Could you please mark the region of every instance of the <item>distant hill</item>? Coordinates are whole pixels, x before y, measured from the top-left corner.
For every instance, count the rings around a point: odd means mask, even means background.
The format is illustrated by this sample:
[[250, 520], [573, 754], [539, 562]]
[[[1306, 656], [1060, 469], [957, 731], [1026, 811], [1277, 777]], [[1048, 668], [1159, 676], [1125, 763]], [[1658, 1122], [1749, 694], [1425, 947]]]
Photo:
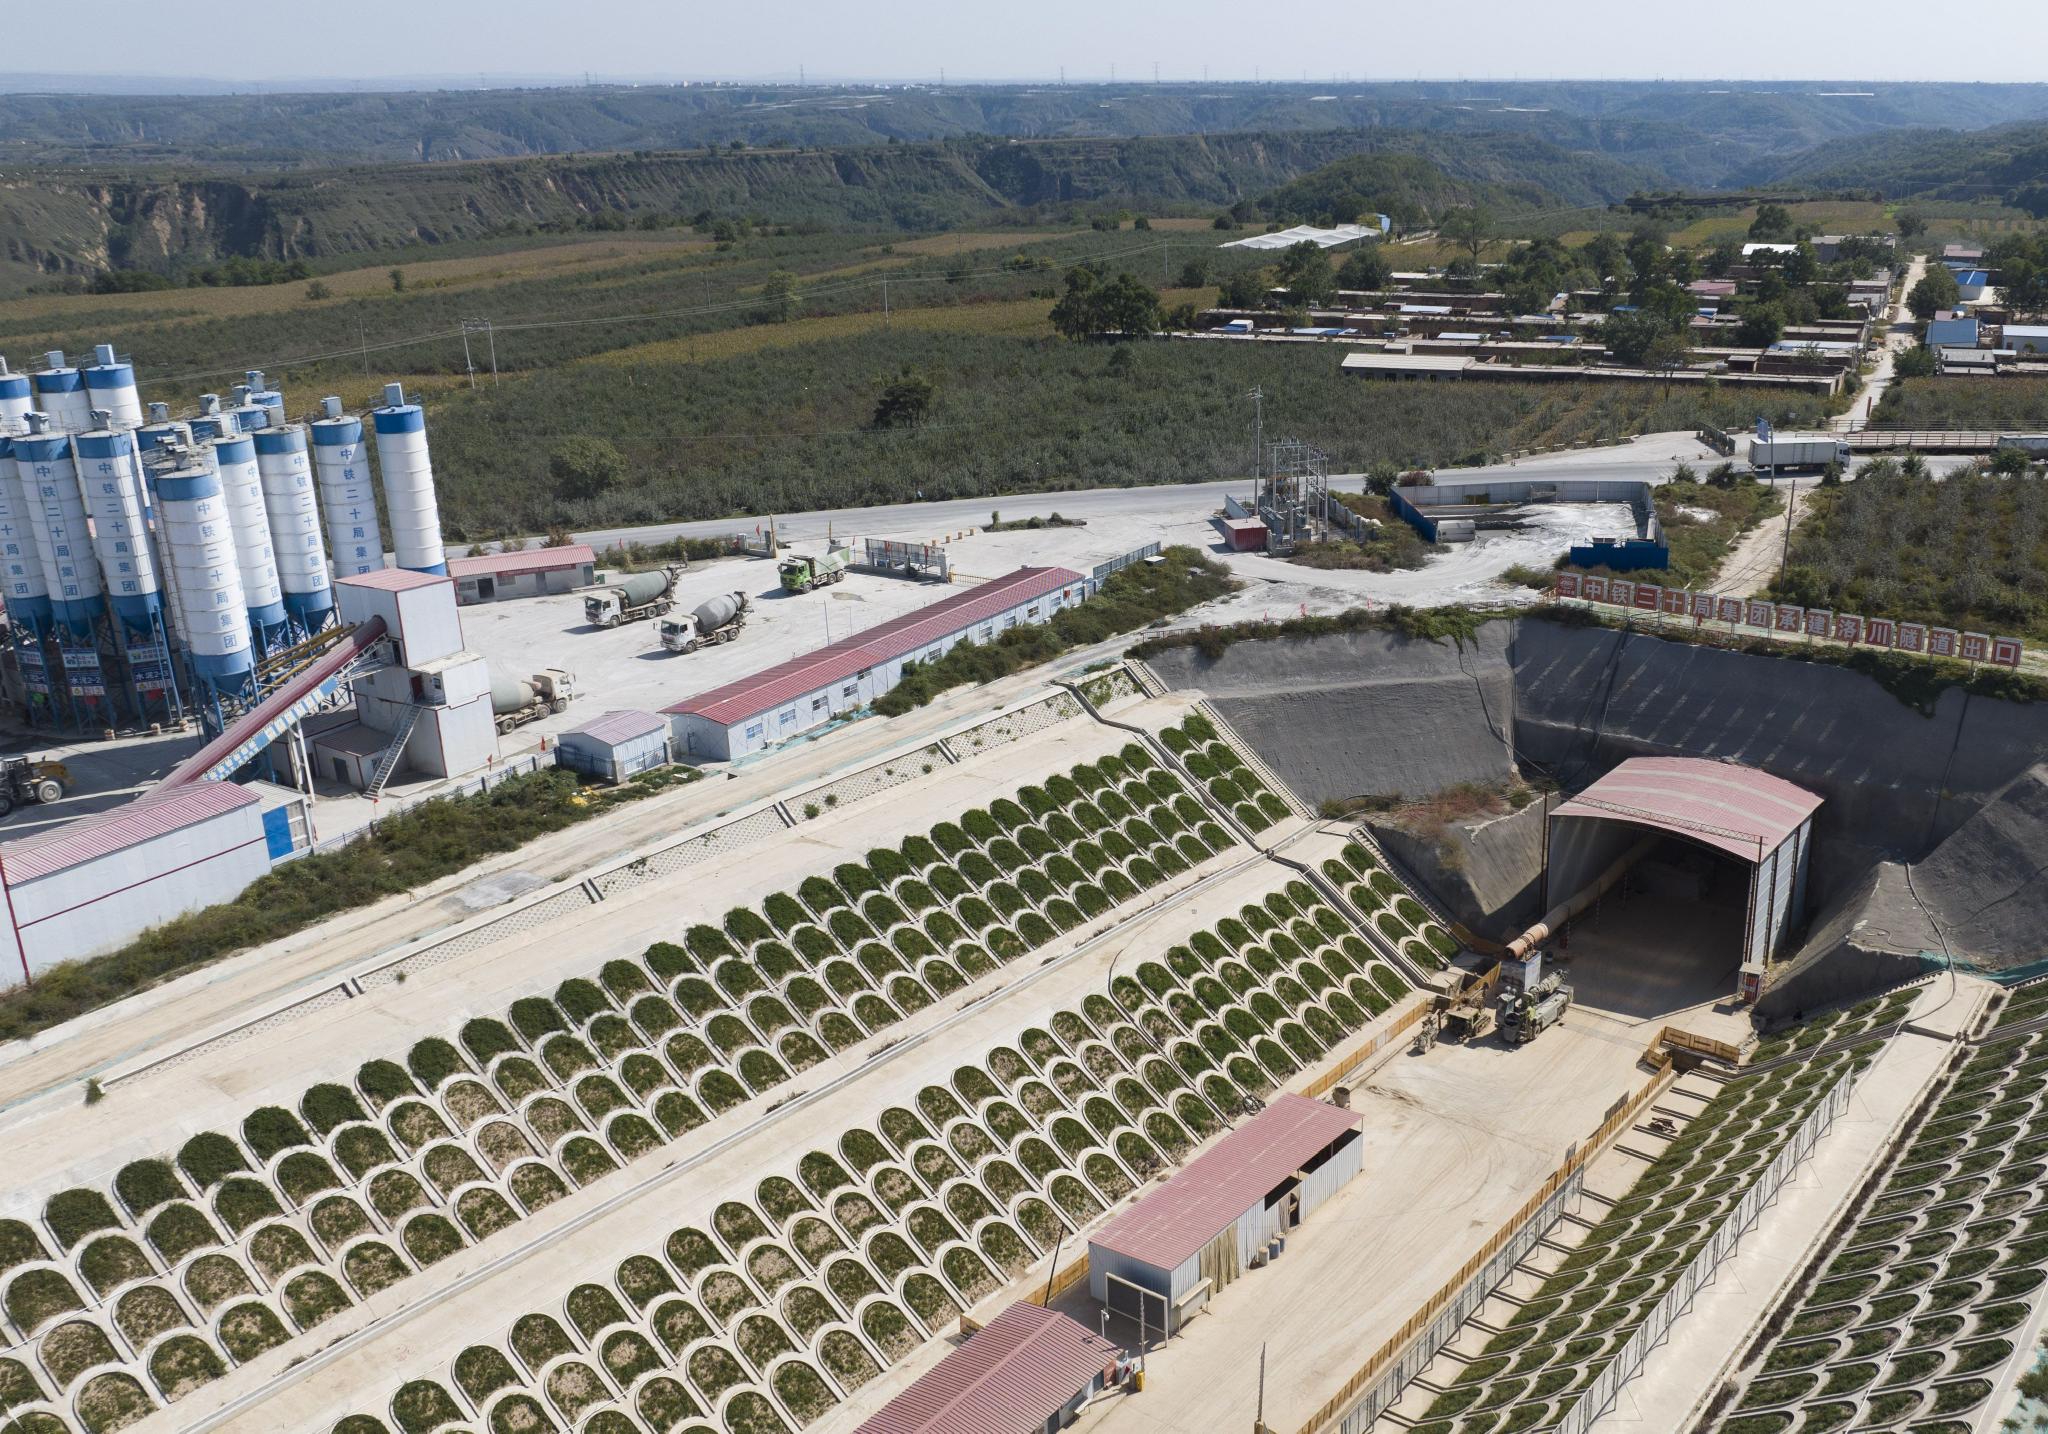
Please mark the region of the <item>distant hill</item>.
[[1607, 203], [1641, 186], [1645, 172], [1515, 136], [1451, 141], [1378, 132], [1317, 131], [1111, 140], [967, 140], [826, 150], [598, 155], [442, 164], [367, 166], [234, 176], [118, 174], [80, 175], [34, 170], [0, 176], [0, 281], [10, 269], [16, 282], [115, 267], [165, 269], [234, 257], [331, 259], [421, 244], [461, 241], [600, 214], [687, 219], [703, 213], [778, 223], [921, 230], [1000, 221], [1027, 207], [1209, 212], [1255, 198], [1351, 155], [1400, 149], [1419, 157], [1403, 175], [1427, 210], [1520, 172], [1540, 179], [1513, 185], [1513, 203]]
[[2048, 218], [2048, 125], [2028, 124], [1961, 133], [1944, 130], [1914, 130], [1836, 141], [1771, 170], [1767, 178], [1820, 188], [1872, 190], [1889, 199], [1916, 198], [1957, 202], [2000, 203]]
[[826, 147], [967, 137], [1078, 138], [1385, 129], [1446, 134], [1513, 133], [1656, 170], [1672, 184], [1715, 187], [1828, 140], [1914, 127], [1974, 128], [2048, 118], [2048, 86], [1807, 82], [1471, 82], [1414, 83], [908, 86], [878, 88], [700, 85], [429, 92], [221, 95], [0, 94], [0, 156], [23, 163], [78, 165], [203, 164], [235, 168], [488, 159], [705, 146]]

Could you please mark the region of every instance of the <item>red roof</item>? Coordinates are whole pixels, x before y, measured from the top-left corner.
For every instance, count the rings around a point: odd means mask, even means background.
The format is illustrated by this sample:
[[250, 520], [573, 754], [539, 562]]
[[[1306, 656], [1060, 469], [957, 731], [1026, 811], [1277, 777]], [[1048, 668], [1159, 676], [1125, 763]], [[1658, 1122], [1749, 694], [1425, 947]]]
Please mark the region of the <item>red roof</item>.
[[258, 795], [247, 788], [224, 782], [205, 782], [173, 789], [158, 788], [117, 809], [89, 817], [0, 846], [8, 885], [18, 885], [200, 823], [220, 814], [260, 803]]
[[1158, 1268], [1175, 1269], [1251, 1209], [1304, 1164], [1360, 1122], [1358, 1113], [1288, 1093], [1226, 1136], [1148, 1196], [1109, 1222], [1089, 1243]]
[[1686, 837], [1751, 861], [1758, 861], [1785, 841], [1820, 807], [1823, 799], [1794, 784], [1754, 768], [1697, 758], [1649, 757], [1626, 760], [1576, 796], [1552, 810], [1552, 815], [1624, 820]]
[[395, 567], [379, 569], [368, 573], [337, 578], [337, 586], [350, 586], [390, 591], [410, 590], [451, 581], [444, 576]]
[[658, 732], [666, 732], [668, 724], [660, 715], [640, 710], [620, 709], [605, 712], [595, 719], [563, 732], [557, 740], [574, 736], [586, 736], [601, 742], [615, 743]]
[[663, 709], [666, 714], [698, 716], [728, 726], [844, 680], [880, 664], [907, 655], [1030, 600], [1084, 581], [1078, 573], [1057, 567], [1024, 567], [927, 607]]
[[549, 571], [595, 563], [595, 555], [592, 548], [584, 543], [555, 547], [509, 552], [490, 553], [471, 557], [451, 558], [446, 561], [449, 576], [456, 579], [479, 576], [509, 576]]
[[859, 1427], [855, 1434], [1036, 1434], [1060, 1408], [1084, 1390], [1120, 1356], [1122, 1350], [1069, 1317], [1027, 1302], [1011, 1306]]

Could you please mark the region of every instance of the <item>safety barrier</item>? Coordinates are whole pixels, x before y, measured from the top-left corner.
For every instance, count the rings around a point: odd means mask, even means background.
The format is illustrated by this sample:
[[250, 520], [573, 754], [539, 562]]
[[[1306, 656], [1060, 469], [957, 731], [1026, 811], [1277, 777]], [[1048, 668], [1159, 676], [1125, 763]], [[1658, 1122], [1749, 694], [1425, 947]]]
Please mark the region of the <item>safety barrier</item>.
[[1298, 1434], [1320, 1434], [1333, 1427], [1341, 1434], [1362, 1434], [1400, 1395], [1527, 1254], [1562, 1217], [1565, 1203], [1579, 1194], [1586, 1166], [1648, 1103], [1662, 1094], [1677, 1077], [1668, 1067], [1634, 1095], [1618, 1100], [1589, 1139], [1569, 1150], [1562, 1163], [1512, 1216], [1302, 1427]]
[[1341, 1058], [1329, 1071], [1305, 1085], [1298, 1093], [1308, 1098], [1319, 1099], [1345, 1080], [1382, 1050], [1396, 1043], [1427, 1014], [1433, 1002], [1426, 997], [1412, 1005], [1383, 1030], [1367, 1038]]
[[1740, 1063], [1741, 1048], [1731, 1043], [1689, 1032], [1667, 1025], [1653, 1039], [1645, 1055], [1645, 1060], [1653, 1060], [1657, 1052], [1666, 1049], [1684, 1050], [1732, 1065]]
[[1618, 1353], [1598, 1373], [1581, 1396], [1552, 1428], [1555, 1434], [1584, 1434], [1614, 1403], [1622, 1387], [1639, 1373], [1650, 1351], [1663, 1341], [1676, 1321], [1690, 1306], [1698, 1291], [1706, 1285], [1791, 1176], [1848, 1106], [1856, 1076], [1852, 1067], [1816, 1106], [1726, 1220], [1719, 1226]]

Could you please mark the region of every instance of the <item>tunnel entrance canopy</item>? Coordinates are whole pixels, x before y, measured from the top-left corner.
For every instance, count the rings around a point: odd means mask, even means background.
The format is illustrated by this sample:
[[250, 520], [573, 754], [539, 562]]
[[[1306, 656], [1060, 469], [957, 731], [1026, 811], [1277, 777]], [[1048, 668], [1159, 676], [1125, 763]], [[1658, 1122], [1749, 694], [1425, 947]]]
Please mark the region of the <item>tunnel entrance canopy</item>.
[[1742, 862], [1749, 875], [1739, 956], [1744, 966], [1761, 967], [1776, 951], [1803, 914], [1813, 815], [1823, 800], [1799, 786], [1756, 769], [1699, 758], [1630, 758], [1552, 811], [1549, 819], [1548, 858], [1550, 901], [1562, 902], [1597, 880], [1613, 863], [1658, 834], [1682, 838]]

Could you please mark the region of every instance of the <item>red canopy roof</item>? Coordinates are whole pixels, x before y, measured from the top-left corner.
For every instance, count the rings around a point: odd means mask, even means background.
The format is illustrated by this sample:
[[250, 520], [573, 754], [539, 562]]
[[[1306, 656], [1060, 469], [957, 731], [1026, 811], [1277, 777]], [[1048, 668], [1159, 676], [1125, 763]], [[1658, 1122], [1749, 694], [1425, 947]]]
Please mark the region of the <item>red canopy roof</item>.
[[1009, 1308], [866, 1421], [855, 1434], [1037, 1434], [1052, 1415], [1117, 1360], [1121, 1349], [1065, 1315], [1022, 1302]]
[[1759, 861], [1793, 835], [1822, 803], [1822, 798], [1792, 783], [1753, 768], [1699, 758], [1647, 757], [1628, 759], [1573, 798], [1553, 809], [1553, 817], [1584, 817], [1626, 821], [1671, 832], [1751, 861]]
[[1358, 1113], [1287, 1093], [1181, 1170], [1156, 1191], [1109, 1222], [1089, 1243], [1164, 1270], [1176, 1268], [1239, 1218], [1318, 1153], [1360, 1122]]

